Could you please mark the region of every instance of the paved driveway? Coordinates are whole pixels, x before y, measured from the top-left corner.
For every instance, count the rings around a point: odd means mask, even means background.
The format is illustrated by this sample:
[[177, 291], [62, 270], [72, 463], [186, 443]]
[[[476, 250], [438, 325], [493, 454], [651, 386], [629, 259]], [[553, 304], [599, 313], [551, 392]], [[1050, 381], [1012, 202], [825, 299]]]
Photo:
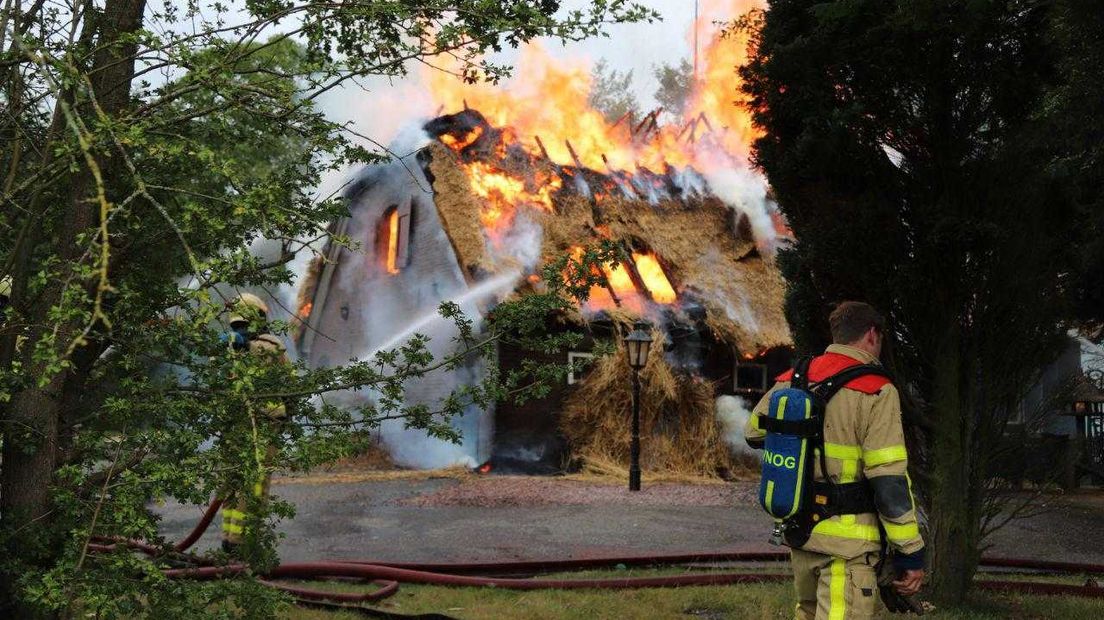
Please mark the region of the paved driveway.
[[[619, 485], [566, 481], [561, 479], [492, 476], [462, 480], [451, 478], [337, 482], [276, 481], [272, 492], [297, 505], [297, 518], [281, 523], [281, 558], [286, 561], [351, 558], [402, 561], [443, 561], [579, 557], [590, 555], [776, 549], [766, 544], [770, 523], [754, 501], [754, 486], [747, 482], [728, 485], [647, 485], [641, 494], [631, 495]], [[1049, 513], [1015, 522], [996, 535], [991, 554], [1104, 563], [1104, 496], [1097, 494], [1052, 500]], [[163, 516], [163, 530], [170, 539], [182, 537], [202, 514], [202, 507], [171, 504], [157, 509]], [[199, 550], [218, 545], [218, 520], [199, 543]]]

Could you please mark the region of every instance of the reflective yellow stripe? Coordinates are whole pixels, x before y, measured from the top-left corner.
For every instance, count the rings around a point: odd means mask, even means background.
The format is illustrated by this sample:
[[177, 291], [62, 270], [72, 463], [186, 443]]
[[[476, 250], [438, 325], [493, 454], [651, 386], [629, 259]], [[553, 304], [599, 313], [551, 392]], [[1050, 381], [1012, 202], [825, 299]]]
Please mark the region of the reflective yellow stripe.
[[874, 542], [880, 542], [881, 539], [879, 529], [875, 526], [853, 523], [849, 524], [833, 520], [826, 520], [817, 524], [813, 529], [813, 533], [833, 537], [867, 541]]
[[837, 444], [825, 442], [824, 445], [826, 457], [844, 460], [857, 460], [863, 457], [863, 452], [860, 446]]
[[253, 487], [253, 492], [254, 496], [258, 497], [262, 496], [264, 491], [264, 487], [262, 482], [256, 482]]
[[244, 531], [242, 525], [236, 523], [228, 522], [224, 522], [222, 526], [223, 532], [231, 534], [240, 534]]
[[858, 461], [862, 456], [862, 450], [860, 446], [837, 444], [825, 442], [824, 447], [826, 456], [840, 461], [841, 468], [840, 479], [840, 483], [849, 483], [853, 482], [857, 479], [858, 465]]
[[841, 462], [841, 467], [840, 482], [845, 484], [854, 482], [857, 478], [858, 462], [857, 460], [845, 460]]
[[846, 560], [837, 558], [832, 561], [830, 572], [830, 606], [828, 620], [846, 620], [846, 600], [845, 596], [846, 588], [846, 572], [845, 568]]
[[244, 520], [246, 515], [245, 512], [233, 509], [224, 508], [221, 512], [224, 519], [237, 520]]
[[[799, 462], [797, 471], [798, 475], [795, 487], [791, 512], [784, 518], [792, 517], [797, 511], [800, 505], [801, 493], [803, 489], [803, 478], [805, 471], [805, 460], [808, 440], [803, 438], [801, 445]], [[811, 415], [811, 399], [805, 399], [805, 419], [809, 419]], [[779, 399], [784, 401], [786, 397]], [[782, 413], [780, 409], [779, 418]]]
[[783, 396], [779, 398], [779, 403], [778, 407], [776, 411], [776, 418], [780, 420], [784, 419], [785, 408], [788, 401], [788, 396]]
[[904, 445], [896, 445], [874, 450], [866, 451], [861, 455], [867, 466], [873, 467], [884, 464], [889, 463], [907, 460], [907, 452]]
[[774, 487], [774, 480], [768, 480], [767, 485], [765, 498], [767, 506], [772, 506], [772, 502]]
[[893, 541], [901, 542], [910, 540], [919, 536], [919, 530], [916, 522], [909, 523], [901, 525], [883, 521], [883, 526], [886, 531], [888, 538]]
[[753, 415], [751, 418], [751, 426], [753, 430], [762, 430], [760, 426], [759, 421], [760, 415]]

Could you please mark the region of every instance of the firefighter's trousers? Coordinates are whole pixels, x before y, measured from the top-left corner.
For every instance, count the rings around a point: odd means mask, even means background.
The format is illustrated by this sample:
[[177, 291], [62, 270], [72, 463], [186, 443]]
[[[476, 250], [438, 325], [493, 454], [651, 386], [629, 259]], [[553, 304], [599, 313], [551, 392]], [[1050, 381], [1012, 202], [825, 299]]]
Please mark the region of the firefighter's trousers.
[[791, 562], [795, 577], [795, 586], [797, 597], [796, 620], [866, 620], [873, 617], [878, 594], [875, 567], [879, 556], [875, 553], [866, 553], [849, 560], [798, 549], [791, 549]]
[[[231, 544], [242, 544], [244, 537], [244, 530], [248, 507], [248, 501], [246, 497], [235, 496], [228, 499], [221, 509], [222, 523], [222, 533], [224, 541]], [[271, 474], [266, 471], [260, 480], [255, 482], [251, 490], [254, 496], [263, 502], [267, 500], [271, 478]], [[272, 446], [268, 447], [266, 462], [271, 463], [277, 450]]]

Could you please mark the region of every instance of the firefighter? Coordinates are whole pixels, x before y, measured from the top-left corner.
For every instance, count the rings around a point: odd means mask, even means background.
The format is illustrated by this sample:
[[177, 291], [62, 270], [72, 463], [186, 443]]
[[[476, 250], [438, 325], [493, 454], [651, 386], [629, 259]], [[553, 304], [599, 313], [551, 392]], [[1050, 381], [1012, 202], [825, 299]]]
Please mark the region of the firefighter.
[[[268, 307], [262, 299], [250, 293], [243, 293], [230, 304], [229, 325], [231, 329], [225, 340], [233, 350], [258, 356], [267, 363], [288, 365], [285, 347], [277, 336], [267, 331]], [[239, 550], [244, 538], [244, 531], [249, 504], [248, 497], [227, 497], [221, 511], [222, 519], [223, 549], [233, 555], [240, 555]], [[263, 472], [249, 490], [260, 504], [267, 500], [271, 475], [267, 467], [277, 452], [277, 448], [270, 443], [262, 456], [258, 447], [257, 459]], [[282, 400], [273, 402], [251, 403], [249, 415], [253, 416], [252, 423], [277, 423], [286, 418], [286, 409]]]
[[[924, 579], [924, 544], [917, 525], [915, 506], [907, 471], [907, 455], [902, 427], [899, 393], [885, 376], [865, 375], [846, 383], [824, 408], [823, 455], [816, 454], [813, 480], [838, 485], [867, 481], [863, 491], [873, 497], [865, 505], [875, 507], [875, 511], [816, 519], [807, 540], [797, 548], [790, 544], [797, 599], [796, 616], [797, 620], [827, 620], [864, 619], [873, 617], [877, 591], [892, 611], [904, 611], [906, 604], [914, 609], [916, 605], [907, 599], [918, 592]], [[859, 302], [844, 302], [835, 309], [829, 319], [833, 343], [824, 354], [812, 359], [807, 372], [809, 383], [820, 381], [848, 367], [862, 364], [879, 365], [885, 321], [872, 306]], [[772, 393], [790, 386], [792, 370], [779, 376], [775, 385], [756, 406], [745, 428], [747, 442], [755, 449], [763, 448], [765, 435], [758, 420], [769, 411]], [[887, 549], [891, 555], [889, 567], [895, 576], [879, 583], [876, 567], [884, 560]]]
[[0, 313], [2, 313], [7, 307], [10, 301], [12, 282], [10, 277], [6, 276], [0, 279]]

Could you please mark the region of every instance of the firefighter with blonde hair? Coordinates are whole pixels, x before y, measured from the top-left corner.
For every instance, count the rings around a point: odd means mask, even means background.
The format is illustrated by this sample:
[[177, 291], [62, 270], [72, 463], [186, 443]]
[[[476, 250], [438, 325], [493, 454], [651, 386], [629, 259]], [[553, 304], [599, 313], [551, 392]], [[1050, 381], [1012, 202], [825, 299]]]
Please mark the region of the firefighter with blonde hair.
[[791, 370], [777, 377], [777, 383], [758, 403], [744, 430], [750, 446], [764, 450], [760, 502], [776, 521], [771, 543], [789, 545], [797, 598], [795, 615], [798, 620], [860, 620], [873, 617], [877, 593], [891, 612], [923, 612], [912, 598], [924, 582], [924, 542], [919, 531], [910, 480], [898, 391], [879, 362], [885, 330], [885, 320], [872, 306], [859, 302], [843, 302], [829, 316], [833, 342], [821, 356], [802, 359]]
[[[228, 347], [235, 351], [259, 357], [265, 363], [289, 365], [285, 347], [279, 338], [268, 331], [268, 305], [259, 297], [250, 293], [241, 293], [237, 298], [228, 304], [230, 315], [228, 320], [230, 331], [224, 339]], [[222, 548], [233, 555], [240, 555], [241, 546], [244, 541], [250, 504], [257, 505], [267, 501], [271, 476], [270, 465], [277, 452], [276, 446], [269, 444], [265, 449], [257, 445], [254, 432], [255, 458], [261, 474], [248, 490], [253, 496], [253, 502], [247, 497], [236, 495], [226, 497], [221, 511], [222, 519]], [[275, 400], [266, 402], [249, 402], [247, 414], [251, 417], [251, 426], [262, 424], [278, 424], [286, 418], [286, 408], [284, 402]]]

